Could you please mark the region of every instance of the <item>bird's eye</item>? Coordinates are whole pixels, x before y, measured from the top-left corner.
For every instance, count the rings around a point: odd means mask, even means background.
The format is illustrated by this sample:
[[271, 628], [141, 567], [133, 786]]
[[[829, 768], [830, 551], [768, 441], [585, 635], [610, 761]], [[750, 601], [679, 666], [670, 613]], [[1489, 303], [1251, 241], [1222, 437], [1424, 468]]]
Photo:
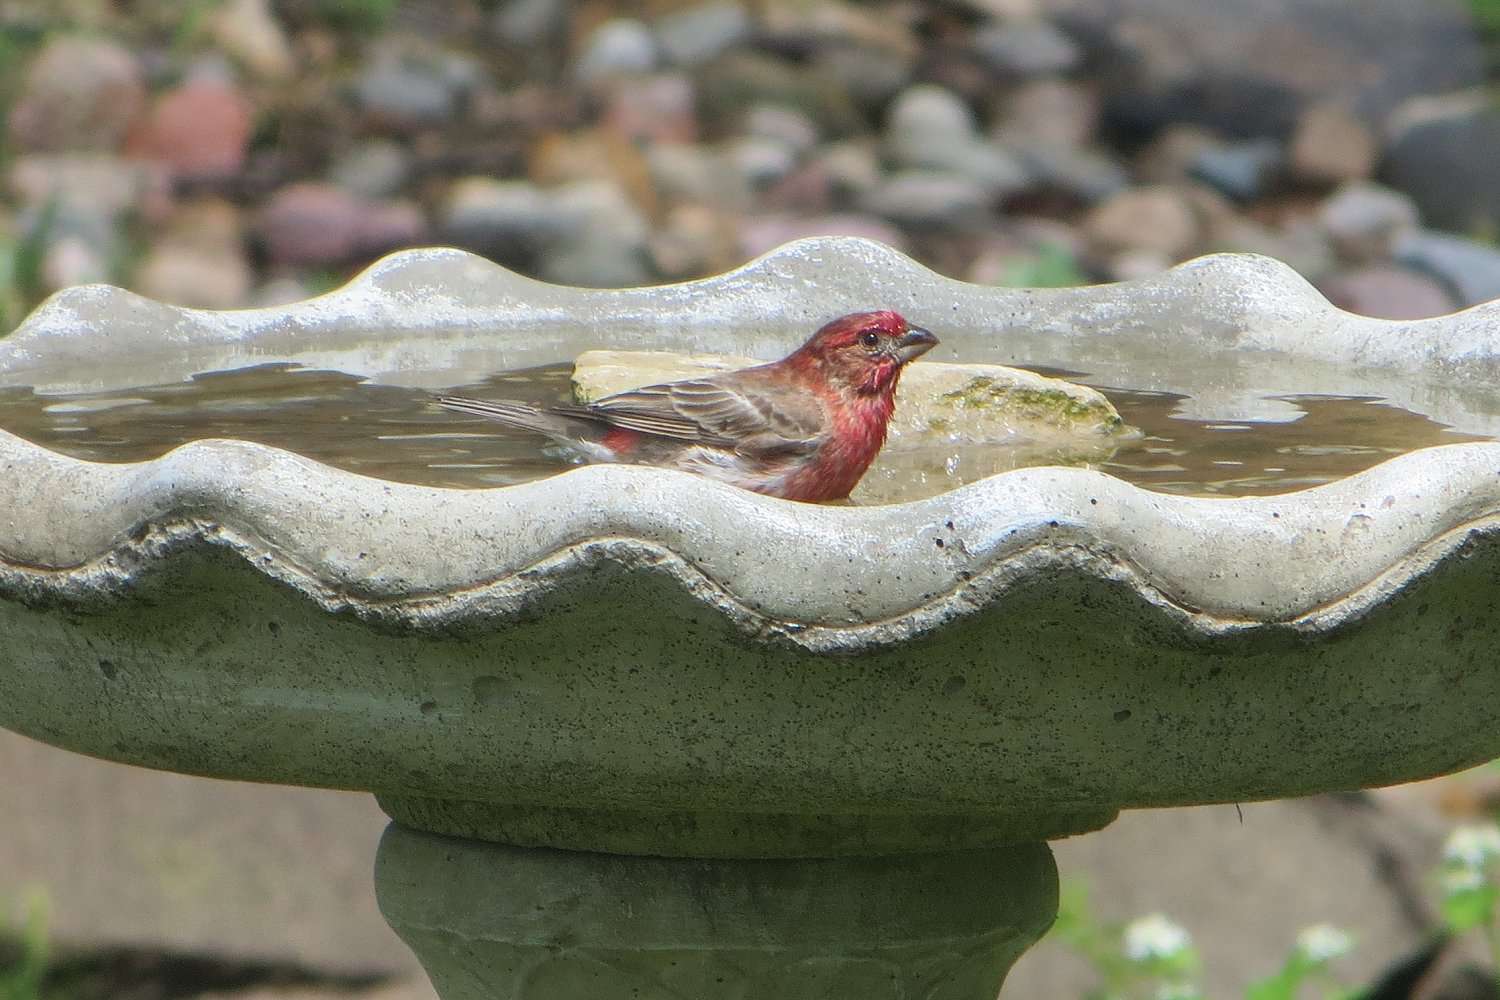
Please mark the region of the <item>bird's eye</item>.
[[873, 348], [879, 343], [879, 337], [875, 332], [867, 331], [860, 336], [860, 342], [863, 346]]

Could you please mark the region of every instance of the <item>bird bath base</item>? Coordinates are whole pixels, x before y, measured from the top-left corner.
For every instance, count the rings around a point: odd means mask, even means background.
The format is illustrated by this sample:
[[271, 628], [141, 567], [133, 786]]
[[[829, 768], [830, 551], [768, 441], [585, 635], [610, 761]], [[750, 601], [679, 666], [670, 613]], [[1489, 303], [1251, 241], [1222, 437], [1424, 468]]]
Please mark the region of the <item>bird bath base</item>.
[[438, 836], [392, 823], [383, 837], [376, 865], [376, 891], [385, 918], [420, 959], [442, 1000], [800, 1000], [896, 1000], [994, 1000], [1012, 963], [1047, 930], [1057, 913], [1057, 874], [1045, 843], [923, 855], [826, 859], [690, 859], [643, 857], [530, 848]]
[[619, 809], [610, 810], [500, 805], [410, 796], [377, 795], [386, 814], [404, 826], [449, 836], [515, 845], [632, 855], [706, 858], [820, 858], [984, 849], [998, 844], [1050, 839], [1100, 829], [1115, 818], [1116, 809], [1059, 811], [1045, 815], [1015, 812], [999, 814], [812, 815], [754, 812], [707, 812]]

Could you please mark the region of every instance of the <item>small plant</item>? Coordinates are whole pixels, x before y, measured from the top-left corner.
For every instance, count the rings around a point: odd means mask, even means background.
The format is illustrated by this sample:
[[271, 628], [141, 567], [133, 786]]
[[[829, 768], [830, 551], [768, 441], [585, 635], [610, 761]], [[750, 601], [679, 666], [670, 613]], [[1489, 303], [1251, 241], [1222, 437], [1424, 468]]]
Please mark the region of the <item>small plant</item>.
[[1485, 938], [1500, 990], [1500, 924], [1497, 920], [1497, 906], [1500, 902], [1500, 885], [1496, 882], [1500, 869], [1500, 827], [1493, 823], [1459, 826], [1450, 835], [1445, 843], [1443, 863], [1439, 873], [1442, 894], [1441, 909], [1447, 931], [1454, 936], [1478, 932]]
[[49, 924], [50, 908], [46, 894], [39, 889], [27, 893], [16, 914], [0, 908], [0, 1000], [39, 1000], [48, 963], [49, 951]]
[[1033, 256], [1016, 260], [1007, 267], [999, 283], [1006, 287], [1055, 288], [1076, 286], [1088, 283], [1088, 277], [1081, 272], [1072, 253], [1064, 247], [1053, 244], [1043, 245]]
[[[1201, 984], [1201, 962], [1188, 931], [1161, 914], [1152, 914], [1121, 925], [1102, 924], [1091, 916], [1086, 889], [1076, 883], [1065, 885], [1053, 933], [1094, 966], [1102, 986], [1086, 995], [1085, 1000], [1205, 1000]], [[1352, 949], [1353, 941], [1347, 933], [1326, 924], [1307, 928], [1299, 935], [1280, 971], [1247, 987], [1243, 1000], [1295, 1000], [1306, 995], [1306, 988], [1320, 988], [1322, 1000], [1352, 1000], [1359, 992], [1340, 984], [1329, 965]]]

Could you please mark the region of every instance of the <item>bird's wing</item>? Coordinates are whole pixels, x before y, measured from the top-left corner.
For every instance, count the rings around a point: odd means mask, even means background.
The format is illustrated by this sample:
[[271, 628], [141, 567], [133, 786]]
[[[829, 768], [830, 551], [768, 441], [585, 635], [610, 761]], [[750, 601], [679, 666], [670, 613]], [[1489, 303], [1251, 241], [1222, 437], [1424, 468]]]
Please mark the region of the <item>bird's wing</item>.
[[587, 408], [612, 424], [633, 430], [751, 453], [794, 453], [812, 450], [823, 436], [825, 420], [821, 407], [810, 393], [792, 394], [739, 372], [711, 379], [689, 380], [649, 386], [605, 397]]

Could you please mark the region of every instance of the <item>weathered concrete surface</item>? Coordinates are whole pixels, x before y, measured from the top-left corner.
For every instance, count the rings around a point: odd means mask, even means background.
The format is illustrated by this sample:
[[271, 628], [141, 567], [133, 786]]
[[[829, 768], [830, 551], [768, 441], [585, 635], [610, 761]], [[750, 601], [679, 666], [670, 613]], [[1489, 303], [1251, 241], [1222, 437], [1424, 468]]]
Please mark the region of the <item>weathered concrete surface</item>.
[[680, 1000], [686, 998], [753, 1000], [898, 1000], [915, 997], [993, 1000], [1009, 967], [1051, 924], [1057, 905], [1057, 873], [1046, 845], [1035, 843], [987, 850], [884, 858], [702, 861], [527, 849], [433, 836], [392, 825], [382, 840], [375, 878], [382, 911], [422, 959], [444, 1000]]
[[[144, 465], [91, 466], [0, 435], [10, 516], [0, 521], [0, 724], [72, 749], [179, 771], [378, 791], [390, 806], [441, 798], [452, 810], [422, 810], [433, 827], [564, 847], [694, 854], [776, 853], [817, 854], [950, 849], [1092, 830], [1119, 808], [1267, 798], [1396, 782], [1452, 770], [1500, 754], [1500, 673], [1489, 668], [1500, 633], [1500, 444], [1461, 445], [1415, 453], [1335, 484], [1289, 496], [1226, 501], [1156, 495], [1086, 470], [1026, 469], [916, 504], [832, 509], [765, 498], [684, 474], [606, 465], [523, 486], [485, 491], [442, 490], [368, 480], [248, 443], [198, 443]], [[494, 804], [488, 819], [464, 803]]]

